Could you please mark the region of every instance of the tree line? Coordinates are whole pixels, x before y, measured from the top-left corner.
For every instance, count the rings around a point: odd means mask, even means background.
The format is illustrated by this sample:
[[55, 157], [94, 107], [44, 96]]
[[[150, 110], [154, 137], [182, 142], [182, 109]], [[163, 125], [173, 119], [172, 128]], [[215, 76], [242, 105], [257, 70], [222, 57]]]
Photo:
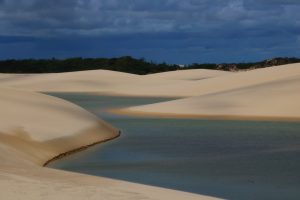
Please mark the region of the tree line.
[[17, 60], [13, 59], [0, 61], [0, 73], [54, 73], [78, 71], [102, 69], [137, 74], [142, 75], [176, 70], [199, 69], [207, 69], [231, 71], [259, 68], [300, 62], [300, 59], [294, 58], [276, 58], [258, 62], [247, 63], [219, 64], [201, 64], [195, 63], [190, 65], [182, 66], [172, 64], [148, 62], [144, 59], [138, 59], [128, 56], [116, 58], [79, 58], [57, 59], [54, 58], [50, 59], [29, 59]]

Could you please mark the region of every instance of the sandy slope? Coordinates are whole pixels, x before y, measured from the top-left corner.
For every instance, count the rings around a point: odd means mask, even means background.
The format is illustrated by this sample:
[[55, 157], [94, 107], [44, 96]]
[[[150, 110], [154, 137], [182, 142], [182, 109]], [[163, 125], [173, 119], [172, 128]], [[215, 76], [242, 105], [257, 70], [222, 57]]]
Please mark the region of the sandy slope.
[[160, 95], [169, 96], [190, 96], [185, 94], [179, 94], [178, 92], [174, 92], [174, 87], [177, 87], [181, 85], [189, 85], [197, 80], [200, 80], [230, 74], [230, 72], [196, 69], [198, 70], [187, 70], [154, 74], [143, 76], [104, 70], [97, 70], [52, 74], [34, 74], [28, 75], [0, 74], [0, 85], [5, 86], [18, 88], [24, 90], [46, 92], [95, 92], [112, 94], [144, 96], [162, 96]]
[[[224, 91], [234, 90], [238, 89], [271, 82], [286, 79], [291, 78], [296, 75], [300, 74], [300, 64], [293, 64], [289, 65], [286, 65], [243, 72], [235, 72], [219, 76], [196, 81], [175, 82], [162, 84], [158, 87], [154, 85], [152, 86], [145, 86], [142, 84], [126, 89], [126, 85], [118, 91], [126, 91], [127, 94], [134, 95], [159, 96], [179, 96], [184, 97], [197, 96], [216, 93]], [[152, 78], [153, 82], [156, 81]]]
[[66, 200], [70, 199], [74, 200], [79, 199], [113, 199], [163, 199], [209, 199], [209, 197], [158, 188], [92, 176], [78, 174], [51, 169], [41, 167], [46, 161], [59, 154], [84, 146], [118, 136], [118, 130], [109, 125], [83, 109], [73, 104], [60, 99], [41, 94], [10, 89], [0, 88], [0, 107], [1, 111], [0, 120], [0, 199], [10, 200], [21, 199], [35, 200], [46, 199], [61, 199]]
[[147, 78], [154, 79], [173, 80], [190, 80], [192, 81], [197, 80], [201, 80], [209, 78], [216, 77], [220, 76], [227, 75], [231, 74], [233, 72], [229, 72], [217, 70], [199, 69], [193, 69], [189, 70], [182, 70], [166, 72], [153, 74], [148, 75], [144, 76]]
[[84, 71], [63, 73], [45, 74], [21, 74], [17, 75], [11, 74], [0, 74], [0, 85], [5, 86], [13, 87], [25, 90], [33, 91], [64, 92], [96, 92], [94, 91], [102, 92], [109, 91], [113, 89], [115, 85], [120, 85], [124, 84], [129, 81], [135, 81], [140, 76], [118, 72], [109, 71], [105, 70], [92, 70], [90, 71]]
[[218, 93], [224, 91], [234, 90], [291, 78], [299, 74], [300, 64], [287, 65], [255, 70], [244, 72], [217, 72], [213, 70], [197, 70], [179, 71], [155, 74], [145, 76], [141, 76], [117, 72], [102, 70], [75, 72], [56, 74], [28, 75], [12, 75], [0, 74], [0, 85], [5, 86], [14, 87], [25, 90], [49, 92], [96, 92], [121, 95], [150, 96], [176, 96], [183, 97], [198, 96], [207, 94]]
[[296, 118], [300, 119], [300, 64], [293, 64], [291, 65], [281, 66], [270, 68], [238, 73], [230, 75], [204, 80], [199, 82], [199, 96], [183, 99], [168, 102], [130, 108], [123, 111], [132, 114], [154, 114], [177, 115], [198, 116], [207, 117], [254, 118], [260, 117], [263, 118]]

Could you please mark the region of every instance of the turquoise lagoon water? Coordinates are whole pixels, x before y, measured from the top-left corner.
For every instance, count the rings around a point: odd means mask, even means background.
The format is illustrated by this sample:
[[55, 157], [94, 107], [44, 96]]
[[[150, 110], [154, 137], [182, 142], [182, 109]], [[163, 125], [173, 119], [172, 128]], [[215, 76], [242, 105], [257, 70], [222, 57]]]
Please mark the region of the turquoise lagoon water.
[[96, 146], [87, 150], [52, 163], [51, 167], [60, 169], [113, 178], [185, 191], [229, 199], [296, 199], [300, 199], [300, 123], [294, 122], [273, 122], [239, 121], [206, 120], [196, 119], [173, 119], [129, 117], [110, 114], [105, 111], [106, 108], [115, 108], [159, 102], [169, 100], [160, 98], [108, 97], [83, 94], [52, 94], [77, 104], [92, 112], [120, 129], [122, 133], [121, 137], [110, 142]]

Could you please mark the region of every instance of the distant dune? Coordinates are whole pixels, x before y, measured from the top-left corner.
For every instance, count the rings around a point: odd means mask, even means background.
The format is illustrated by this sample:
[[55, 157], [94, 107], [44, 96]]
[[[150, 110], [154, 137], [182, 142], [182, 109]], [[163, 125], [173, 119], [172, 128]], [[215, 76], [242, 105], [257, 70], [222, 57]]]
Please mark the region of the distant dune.
[[[162, 114], [171, 116], [182, 115], [193, 117], [244, 118], [257, 118], [300, 119], [300, 64], [293, 64], [289, 65], [281, 66], [271, 68], [259, 69], [246, 72], [241, 72], [219, 77], [203, 80], [193, 84], [193, 90], [197, 90], [198, 96], [194, 97], [167, 102], [129, 108], [123, 111], [128, 113], [160, 115]], [[196, 89], [196, 83], [198, 86]], [[188, 91], [190, 88], [186, 88]]]
[[192, 81], [205, 79], [219, 76], [231, 74], [231, 72], [218, 70], [198, 69], [191, 69], [189, 70], [182, 70], [166, 72], [153, 74], [147, 75], [144, 77], [149, 78], [157, 79], [170, 80], [190, 80]]
[[260, 69], [244, 72], [227, 72], [211, 70], [193, 70], [169, 72], [142, 76], [123, 73], [119, 72], [100, 70], [76, 72], [53, 74], [23, 75], [14, 75], [0, 74], [0, 85], [10, 87], [18, 88], [23, 90], [45, 92], [85, 92], [102, 93], [116, 95], [147, 96], [184, 97], [198, 96], [207, 94], [218, 93], [224, 91], [233, 90], [285, 79], [293, 76], [299, 74], [299, 64], [292, 64], [268, 68]]
[[98, 70], [74, 72], [49, 74], [16, 74], [18, 75], [10, 74], [0, 74], [0, 85], [17, 88], [30, 91], [47, 92], [89, 92], [122, 95], [145, 96], [190, 96], [190, 94], [185, 93], [181, 93], [173, 88], [182, 85], [189, 85], [196, 80], [199, 80], [230, 74], [230, 72], [196, 69], [198, 70], [186, 70], [146, 75], [136, 75], [112, 71], [102, 70]]
[[[266, 68], [243, 72], [235, 72], [224, 74], [220, 76], [213, 77], [201, 80], [191, 81], [174, 81], [171, 83], [169, 82], [161, 83], [158, 88], [156, 84], [152, 86], [148, 84], [145, 88], [143, 84], [142, 84], [126, 89], [124, 85], [123, 90], [127, 92], [127, 94], [134, 95], [159, 96], [170, 96], [187, 97], [218, 93], [220, 92], [238, 89], [271, 82], [276, 81], [292, 78], [296, 75], [300, 73], [300, 64], [290, 64], [292, 65], [275, 66], [277, 67]], [[151, 81], [155, 83], [155, 77], [151, 77]], [[193, 76], [193, 71], [191, 71], [189, 75]], [[156, 74], [160, 77], [162, 75]]]
[[129, 81], [135, 81], [139, 77], [138, 75], [128, 74], [120, 72], [111, 71], [103, 70], [93, 70], [89, 71], [70, 72], [64, 73], [42, 74], [0, 74], [0, 85], [5, 86], [13, 87], [21, 89], [30, 91], [65, 92], [102, 92], [113, 89], [115, 85], [120, 85], [124, 84]]

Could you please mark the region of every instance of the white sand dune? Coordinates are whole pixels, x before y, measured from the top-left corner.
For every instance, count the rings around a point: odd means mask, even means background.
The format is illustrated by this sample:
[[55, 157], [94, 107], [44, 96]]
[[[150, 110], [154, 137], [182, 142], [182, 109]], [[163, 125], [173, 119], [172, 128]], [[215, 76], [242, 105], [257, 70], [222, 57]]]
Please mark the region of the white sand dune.
[[109, 179], [61, 171], [41, 167], [45, 162], [58, 155], [88, 145], [113, 138], [118, 136], [118, 130], [81, 108], [64, 100], [41, 94], [10, 89], [0, 88], [0, 107], [1, 111], [0, 120], [0, 190], [0, 199], [10, 200], [21, 199], [35, 200], [46, 199], [80, 200], [85, 199], [129, 200], [134, 199], [175, 199], [214, 199], [209, 197], [188, 193], [147, 186]]
[[291, 65], [281, 66], [238, 73], [230, 75], [199, 81], [199, 96], [167, 102], [129, 108], [122, 111], [127, 113], [165, 115], [182, 115], [198, 117], [217, 117], [222, 118], [226, 117], [233, 118], [257, 118], [300, 119], [300, 64], [293, 64]]
[[[146, 85], [140, 84], [126, 89], [126, 86], [123, 86], [119, 91], [123, 91], [131, 95], [158, 96], [171, 96], [186, 97], [197, 96], [216, 93], [225, 91], [234, 90], [238, 89], [271, 82], [276, 81], [292, 78], [300, 73], [300, 64], [290, 64], [292, 65], [275, 66], [277, 67], [266, 68], [243, 72], [233, 72], [231, 73], [196, 81], [184, 81], [186, 82], [175, 81], [172, 83], [161, 83], [159, 86], [155, 85]], [[155, 78], [152, 79], [155, 83]], [[191, 76], [193, 74], [191, 71]]]
[[147, 75], [144, 77], [154, 79], [173, 80], [190, 80], [192, 81], [197, 80], [201, 80], [209, 78], [221, 76], [230, 74], [233, 72], [222, 71], [218, 70], [198, 69], [193, 69], [189, 70], [181, 70], [166, 72], [153, 74]]
[[221, 71], [197, 69], [195, 70], [185, 70], [154, 74], [142, 76], [106, 70], [96, 70], [76, 72], [49, 74], [21, 74], [17, 75], [11, 74], [0, 74], [0, 85], [10, 87], [18, 88], [23, 90], [43, 92], [86, 92], [103, 93], [121, 95], [146, 96], [191, 96], [185, 93], [183, 94], [179, 93], [172, 88], [182, 85], [189, 85], [198, 80], [206, 79], [214, 77], [226, 75], [232, 73]]
[[216, 93], [224, 91], [233, 90], [290, 78], [300, 73], [299, 68], [299, 64], [286, 65], [243, 72], [217, 72], [214, 70], [187, 70], [161, 73], [143, 76], [129, 74], [118, 72], [102, 70], [98, 70], [78, 72], [74, 72], [54, 74], [20, 75], [14, 75], [0, 74], [0, 85], [10, 87], [18, 88], [24, 90], [46, 92], [95, 92], [119, 95], [148, 96], [177, 97], [186, 97], [197, 96]]
[[48, 160], [62, 153], [118, 136], [118, 130], [78, 106], [63, 100], [29, 91], [58, 92], [95, 92], [120, 95], [155, 96], [176, 96], [188, 98], [149, 105], [134, 107], [126, 109], [120, 112], [135, 114], [148, 114], [178, 116], [252, 118], [300, 119], [300, 64], [287, 65], [244, 72], [220, 72], [209, 70], [178, 71], [144, 76], [132, 75], [124, 73], [101, 70], [55, 74], [19, 75], [7, 74], [0, 74], [0, 106], [2, 115], [0, 115], [0, 162], [0, 199], [100, 199], [168, 199], [210, 199], [210, 197], [147, 186], [109, 179], [66, 172], [40, 167]]
[[114, 90], [113, 89], [115, 85], [120, 85], [125, 84], [129, 81], [136, 81], [140, 77], [136, 75], [104, 70], [92, 70], [90, 71], [84, 71], [63, 73], [41, 74], [16, 74], [18, 75], [10, 74], [0, 74], [0, 85], [18, 88], [24, 90], [32, 91], [49, 92], [102, 92]]

